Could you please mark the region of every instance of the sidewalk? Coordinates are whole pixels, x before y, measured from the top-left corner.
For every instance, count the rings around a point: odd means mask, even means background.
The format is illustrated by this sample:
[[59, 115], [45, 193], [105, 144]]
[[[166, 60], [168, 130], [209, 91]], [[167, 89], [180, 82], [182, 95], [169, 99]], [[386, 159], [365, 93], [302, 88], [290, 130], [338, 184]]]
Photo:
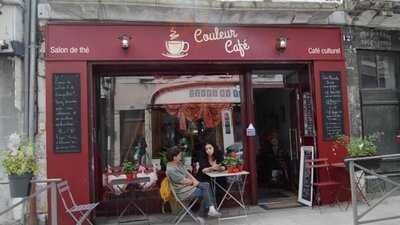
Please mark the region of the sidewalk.
[[[344, 209], [337, 206], [333, 207], [328, 206], [317, 208], [303, 207], [280, 209], [274, 209], [266, 210], [258, 206], [251, 206], [249, 212], [248, 218], [219, 221], [215, 219], [207, 219], [207, 225], [276, 225], [353, 225], [352, 213], [352, 209], [351, 205], [346, 211]], [[400, 216], [400, 196], [393, 196], [386, 200], [366, 216], [365, 219], [372, 219], [384, 217]], [[158, 215], [152, 215], [150, 219], [152, 224], [163, 225], [172, 224], [172, 216]], [[400, 219], [371, 223], [369, 223], [375, 225], [400, 225]], [[179, 224], [183, 225], [196, 225], [188, 216], [184, 221]], [[98, 224], [116, 224], [109, 220]], [[363, 210], [365, 210], [365, 206], [359, 205], [359, 213]]]

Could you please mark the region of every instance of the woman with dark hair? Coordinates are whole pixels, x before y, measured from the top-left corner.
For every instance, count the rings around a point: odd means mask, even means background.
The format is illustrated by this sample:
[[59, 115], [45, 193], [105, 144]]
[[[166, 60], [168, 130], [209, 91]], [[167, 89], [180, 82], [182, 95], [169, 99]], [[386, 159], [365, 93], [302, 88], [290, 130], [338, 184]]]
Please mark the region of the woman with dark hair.
[[223, 152], [217, 149], [215, 144], [214, 144], [210, 142], [205, 142], [205, 143], [202, 147], [199, 153], [198, 161], [199, 163], [199, 168], [197, 176], [200, 181], [209, 182], [210, 178], [204, 173], [209, 172], [216, 171], [220, 171], [226, 169], [220, 164], [223, 160]]

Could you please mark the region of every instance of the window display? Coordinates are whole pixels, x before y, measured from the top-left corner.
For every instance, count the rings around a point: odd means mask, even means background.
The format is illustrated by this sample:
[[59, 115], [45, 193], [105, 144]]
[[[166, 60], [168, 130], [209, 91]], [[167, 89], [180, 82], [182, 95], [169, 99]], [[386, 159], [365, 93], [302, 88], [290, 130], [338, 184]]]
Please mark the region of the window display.
[[165, 151], [172, 146], [179, 146], [183, 149], [185, 166], [192, 167], [197, 160], [196, 156], [199, 149], [205, 142], [210, 141], [225, 151], [227, 147], [241, 141], [240, 128], [240, 94], [239, 75], [204, 75], [186, 76], [146, 76], [104, 77], [100, 79], [99, 122], [99, 134], [102, 151], [101, 155], [103, 168], [112, 167], [120, 167], [126, 161], [132, 162], [136, 170], [141, 166], [148, 167], [156, 166], [158, 170], [165, 167]]

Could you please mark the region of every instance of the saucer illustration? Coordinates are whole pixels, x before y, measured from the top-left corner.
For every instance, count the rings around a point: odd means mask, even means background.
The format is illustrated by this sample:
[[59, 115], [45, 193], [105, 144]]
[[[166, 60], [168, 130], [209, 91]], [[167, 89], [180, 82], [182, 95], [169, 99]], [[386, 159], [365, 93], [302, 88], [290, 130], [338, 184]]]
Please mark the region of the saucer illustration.
[[188, 53], [184, 53], [179, 55], [175, 55], [168, 53], [162, 53], [163, 56], [173, 58], [180, 58], [184, 57], [188, 55]]

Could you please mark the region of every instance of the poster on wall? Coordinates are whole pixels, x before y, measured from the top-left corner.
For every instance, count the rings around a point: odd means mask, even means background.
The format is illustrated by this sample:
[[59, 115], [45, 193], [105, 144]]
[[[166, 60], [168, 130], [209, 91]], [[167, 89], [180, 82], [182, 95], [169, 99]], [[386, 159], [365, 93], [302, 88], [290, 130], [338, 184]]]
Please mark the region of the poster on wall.
[[314, 147], [312, 146], [302, 146], [301, 149], [300, 168], [299, 179], [298, 200], [299, 202], [308, 206], [312, 206], [313, 198], [313, 178], [314, 172], [312, 168], [306, 168], [305, 163], [306, 160], [310, 160], [314, 159]]
[[54, 140], [53, 139], [54, 147], [54, 151], [58, 153], [75, 152], [80, 152], [81, 148], [81, 110], [80, 87], [80, 74], [54, 74], [53, 79], [53, 118]]
[[303, 103], [304, 125], [304, 136], [310, 137], [314, 137], [315, 136], [314, 123], [314, 119], [313, 106], [312, 97], [311, 93], [307, 92], [305, 93], [303, 93]]

